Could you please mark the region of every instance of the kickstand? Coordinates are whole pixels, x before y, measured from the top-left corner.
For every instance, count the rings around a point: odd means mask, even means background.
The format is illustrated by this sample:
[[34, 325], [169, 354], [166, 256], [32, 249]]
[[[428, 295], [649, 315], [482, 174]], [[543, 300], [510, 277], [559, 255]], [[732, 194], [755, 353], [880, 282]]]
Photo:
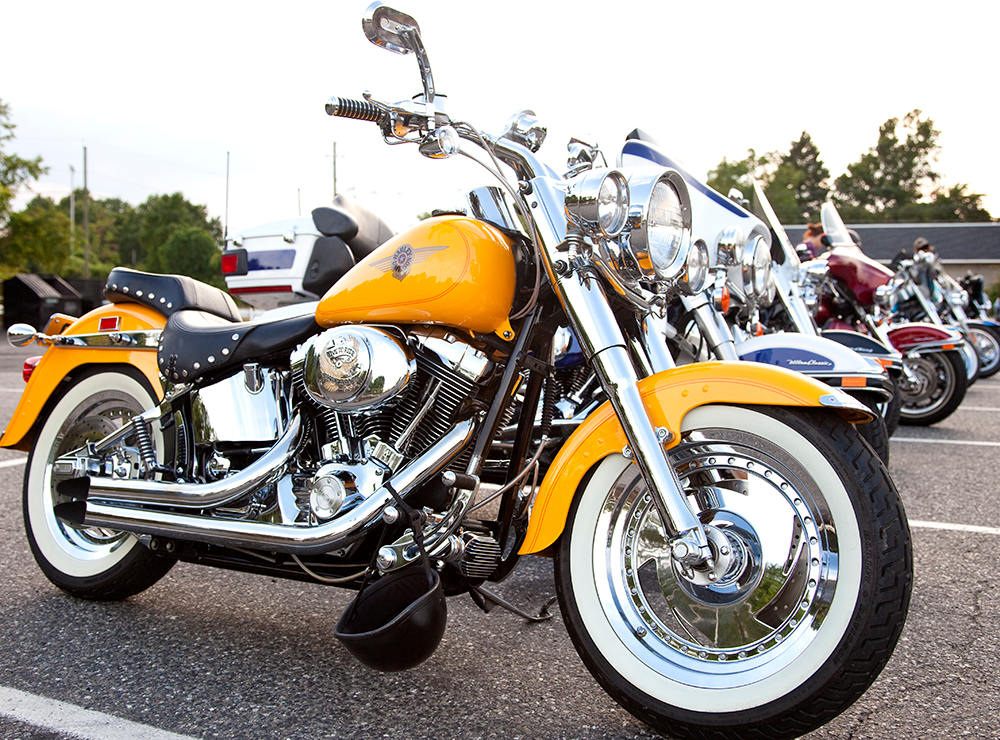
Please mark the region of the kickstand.
[[532, 616], [482, 586], [470, 587], [469, 592], [474, 601], [487, 615], [496, 605], [530, 622], [539, 622], [551, 619], [553, 615], [547, 610], [557, 599], [556, 595], [549, 599], [542, 607], [537, 616]]

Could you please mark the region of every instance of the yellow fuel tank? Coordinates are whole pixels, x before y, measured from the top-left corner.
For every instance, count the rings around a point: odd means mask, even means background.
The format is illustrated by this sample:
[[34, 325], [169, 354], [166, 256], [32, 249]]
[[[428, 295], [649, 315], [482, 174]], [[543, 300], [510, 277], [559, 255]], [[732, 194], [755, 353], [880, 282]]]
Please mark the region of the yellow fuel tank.
[[513, 336], [508, 318], [512, 308], [515, 286], [515, 263], [510, 239], [489, 224], [463, 217], [443, 216], [422, 221], [382, 245], [353, 268], [326, 293], [317, 307], [316, 320], [322, 326], [367, 322], [440, 324], [482, 333], [495, 333], [507, 339]]

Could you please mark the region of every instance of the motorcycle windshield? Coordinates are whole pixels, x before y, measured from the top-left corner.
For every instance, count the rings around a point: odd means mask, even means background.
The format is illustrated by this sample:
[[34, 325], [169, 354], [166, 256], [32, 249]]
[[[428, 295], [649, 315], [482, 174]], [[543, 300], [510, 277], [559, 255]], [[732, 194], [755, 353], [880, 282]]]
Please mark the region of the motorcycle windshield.
[[847, 246], [856, 247], [839, 213], [833, 203], [827, 202], [822, 205], [821, 212], [821, 220], [824, 231], [830, 241], [830, 247]]
[[[753, 183], [753, 190], [751, 200], [751, 212], [767, 224], [776, 238], [778, 247], [784, 256], [783, 262], [787, 264], [793, 269], [797, 269], [800, 265], [800, 261], [791, 242], [768, 200], [761, 184], [755, 179]], [[772, 254], [776, 251], [772, 247]]]

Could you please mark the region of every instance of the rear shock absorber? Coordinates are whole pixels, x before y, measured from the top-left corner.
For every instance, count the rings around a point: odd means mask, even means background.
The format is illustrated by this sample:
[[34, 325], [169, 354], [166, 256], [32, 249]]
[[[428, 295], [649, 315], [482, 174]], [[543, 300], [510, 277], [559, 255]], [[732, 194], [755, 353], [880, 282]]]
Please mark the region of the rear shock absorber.
[[138, 417], [134, 417], [131, 421], [131, 425], [136, 439], [138, 449], [146, 470], [152, 470], [158, 467], [155, 455], [155, 450], [148, 427], [145, 421]]

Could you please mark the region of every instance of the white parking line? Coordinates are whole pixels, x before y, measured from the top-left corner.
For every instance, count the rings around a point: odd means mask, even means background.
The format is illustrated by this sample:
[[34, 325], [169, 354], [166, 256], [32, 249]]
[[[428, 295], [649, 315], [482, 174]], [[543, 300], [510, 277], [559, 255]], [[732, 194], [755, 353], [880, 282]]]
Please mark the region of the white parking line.
[[26, 457], [22, 458], [14, 459], [10, 460], [0, 461], [0, 468], [5, 468], [18, 466], [26, 464]]
[[1000, 528], [971, 525], [914, 520], [910, 519], [908, 524], [912, 527], [965, 532], [996, 535], [1000, 535]]
[[0, 713], [16, 720], [57, 732], [72, 735], [85, 740], [195, 740], [188, 736], [162, 730], [70, 704], [10, 688], [0, 686]]
[[1000, 447], [1000, 442], [983, 441], [963, 440], [930, 439], [916, 438], [899, 438], [894, 436], [889, 439], [895, 442], [938, 444], [966, 445], [975, 446]]
[[989, 412], [1000, 413], [1000, 407], [982, 407], [966, 406], [962, 405], [956, 410], [970, 411], [985, 412]]

